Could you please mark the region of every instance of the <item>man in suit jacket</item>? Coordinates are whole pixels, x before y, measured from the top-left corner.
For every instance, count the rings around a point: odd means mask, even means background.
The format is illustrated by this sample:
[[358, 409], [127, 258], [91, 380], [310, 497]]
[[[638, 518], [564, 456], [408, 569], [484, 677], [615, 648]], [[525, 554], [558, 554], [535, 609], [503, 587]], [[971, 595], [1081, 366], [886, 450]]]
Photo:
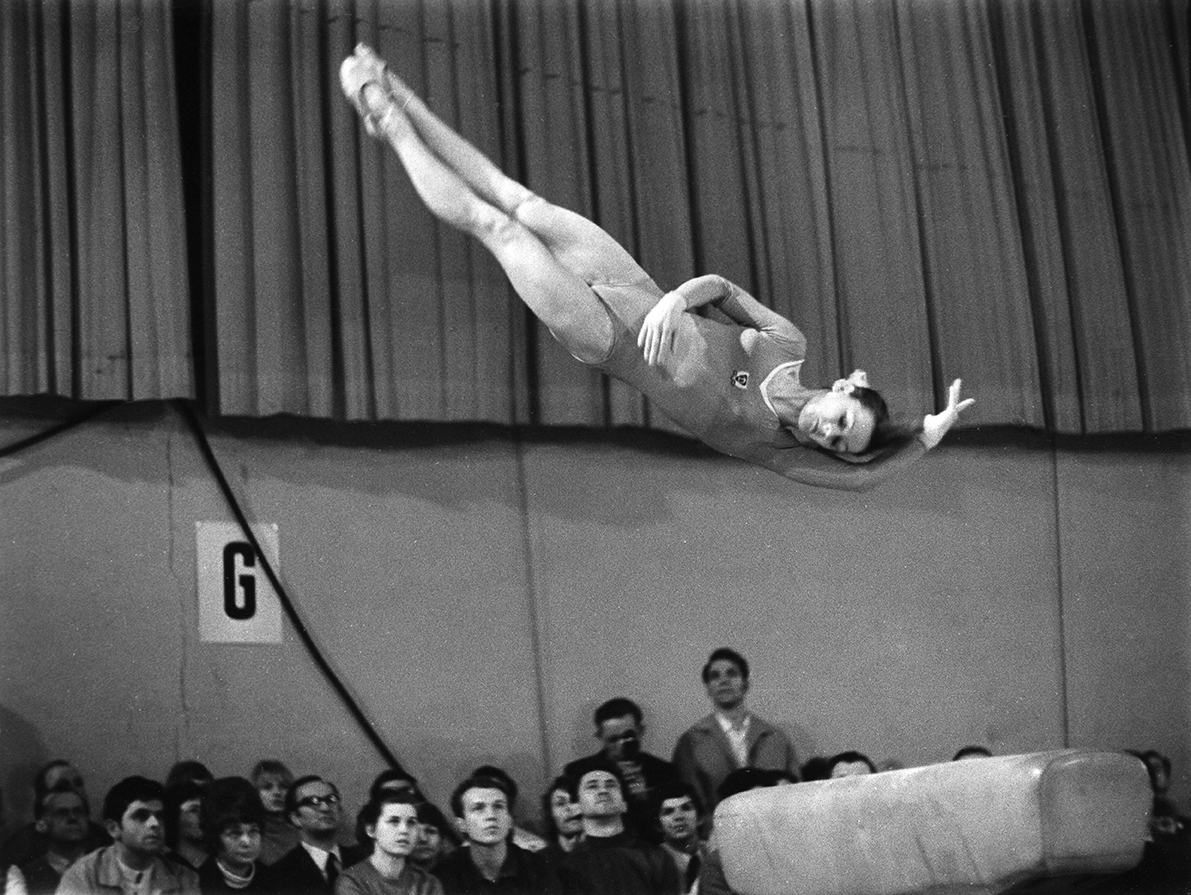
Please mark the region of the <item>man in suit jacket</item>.
[[642, 709], [630, 699], [619, 697], [607, 701], [598, 707], [594, 712], [595, 734], [603, 745], [599, 752], [571, 762], [564, 767], [564, 774], [577, 781], [588, 770], [610, 761], [617, 766], [624, 782], [624, 795], [628, 810], [624, 823], [636, 836], [657, 843], [660, 838], [655, 822], [656, 812], [654, 802], [657, 791], [679, 781], [673, 764], [640, 749], [645, 727]]
[[332, 895], [338, 873], [365, 857], [363, 848], [340, 846], [339, 839], [342, 816], [341, 802], [338, 790], [332, 783], [314, 775], [300, 777], [293, 782], [286, 793], [286, 814], [299, 833], [299, 843], [273, 865], [276, 890], [287, 895]]
[[695, 790], [710, 816], [719, 800], [718, 788], [732, 771], [747, 767], [784, 772], [797, 781], [797, 765], [793, 746], [782, 731], [750, 712], [745, 703], [749, 685], [749, 664], [738, 652], [725, 647], [712, 652], [702, 671], [702, 679], [713, 705], [713, 712], [693, 725], [681, 735], [674, 750], [673, 763], [680, 777]]

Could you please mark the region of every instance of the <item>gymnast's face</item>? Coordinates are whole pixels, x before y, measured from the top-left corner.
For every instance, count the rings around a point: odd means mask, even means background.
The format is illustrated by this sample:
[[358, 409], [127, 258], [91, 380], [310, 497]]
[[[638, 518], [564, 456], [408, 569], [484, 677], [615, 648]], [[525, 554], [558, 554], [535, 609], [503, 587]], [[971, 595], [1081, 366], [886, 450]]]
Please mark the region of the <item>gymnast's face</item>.
[[816, 395], [805, 404], [799, 415], [797, 427], [800, 433], [816, 444], [832, 452], [860, 454], [869, 446], [875, 426], [874, 414], [862, 405], [859, 400], [841, 389], [833, 389]]

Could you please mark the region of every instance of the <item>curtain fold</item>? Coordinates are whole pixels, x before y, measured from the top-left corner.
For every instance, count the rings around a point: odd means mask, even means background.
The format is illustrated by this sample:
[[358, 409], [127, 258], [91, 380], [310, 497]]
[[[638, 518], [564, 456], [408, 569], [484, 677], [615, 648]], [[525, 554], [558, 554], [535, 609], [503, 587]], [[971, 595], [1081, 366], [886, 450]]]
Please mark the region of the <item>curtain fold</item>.
[[51, 394], [86, 399], [150, 399], [193, 394], [189, 285], [170, 7], [151, 0], [86, 4], [16, 0], [0, 5], [0, 243], [0, 380], [6, 394]]
[[[184, 209], [178, 131], [170, 6], [148, 0], [0, 3], [0, 389], [7, 394], [52, 393], [84, 398], [193, 396], [198, 376], [213, 414], [676, 428], [637, 393], [575, 362], [520, 304], [495, 261], [476, 243], [430, 217], [389, 148], [368, 138], [338, 88], [338, 65], [358, 40], [372, 44], [442, 118], [539, 195], [594, 219], [623, 243], [665, 290], [704, 272], [722, 273], [795, 322], [809, 338], [804, 381], [821, 385], [860, 367], [907, 421], [937, 407], [954, 377], [978, 400], [963, 423], [1029, 426], [1059, 433], [1152, 432], [1191, 428], [1191, 0], [392, 0], [198, 0], [211, 15], [209, 169], [203, 209]], [[190, 293], [184, 214], [201, 214], [210, 242], [202, 290]], [[191, 357], [190, 319], [204, 322], [198, 369]]]

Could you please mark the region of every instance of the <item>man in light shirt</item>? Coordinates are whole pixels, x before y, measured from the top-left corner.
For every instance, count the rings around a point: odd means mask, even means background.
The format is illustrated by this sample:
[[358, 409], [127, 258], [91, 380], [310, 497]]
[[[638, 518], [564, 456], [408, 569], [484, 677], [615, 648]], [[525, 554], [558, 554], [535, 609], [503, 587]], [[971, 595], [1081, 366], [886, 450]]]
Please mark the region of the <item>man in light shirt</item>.
[[694, 789], [710, 816], [718, 802], [717, 789], [730, 773], [740, 768], [749, 767], [785, 772], [797, 780], [797, 764], [793, 747], [784, 732], [750, 712], [746, 705], [749, 682], [749, 666], [744, 657], [730, 648], [724, 647], [714, 650], [702, 669], [702, 679], [713, 707], [712, 713], [697, 722], [681, 735], [674, 750], [673, 763], [680, 777]]
[[164, 860], [164, 787], [158, 782], [135, 776], [123, 779], [108, 792], [103, 805], [103, 820], [113, 843], [76, 860], [65, 872], [57, 889], [58, 895], [200, 895], [197, 873], [180, 864]]

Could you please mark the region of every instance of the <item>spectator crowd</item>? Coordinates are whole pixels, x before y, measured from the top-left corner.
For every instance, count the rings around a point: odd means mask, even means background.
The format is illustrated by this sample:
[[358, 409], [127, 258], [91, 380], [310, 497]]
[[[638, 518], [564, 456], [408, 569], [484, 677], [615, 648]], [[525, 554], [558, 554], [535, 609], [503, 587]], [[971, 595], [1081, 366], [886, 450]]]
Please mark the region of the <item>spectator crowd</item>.
[[[725, 895], [732, 892], [719, 859], [712, 819], [717, 802], [749, 789], [891, 770], [852, 750], [798, 764], [789, 737], [748, 709], [749, 664], [739, 653], [725, 647], [712, 652], [701, 673], [713, 711], [681, 734], [668, 761], [642, 749], [646, 718], [637, 703], [619, 696], [597, 707], [593, 720], [601, 749], [567, 764], [541, 795], [542, 828], [535, 833], [514, 823], [520, 787], [501, 767], [481, 764], [455, 786], [444, 811], [423, 793], [416, 778], [400, 767], [378, 773], [356, 818], [344, 818], [344, 802], [334, 781], [314, 774], [296, 774], [276, 757], [259, 761], [246, 776], [215, 777], [201, 761], [179, 761], [161, 782], [137, 775], [120, 780], [106, 793], [96, 820], [82, 774], [67, 760], [50, 761], [33, 778], [33, 819], [0, 843], [6, 895], [210, 895], [239, 891], [292, 895], [463, 895], [488, 892], [536, 895]], [[1154, 792], [1151, 835], [1141, 867], [1100, 891], [1149, 895], [1191, 891], [1188, 824], [1169, 799], [1170, 760], [1153, 751], [1134, 753], [1148, 768]], [[952, 760], [980, 759], [992, 754], [983, 746], [965, 746]]]

